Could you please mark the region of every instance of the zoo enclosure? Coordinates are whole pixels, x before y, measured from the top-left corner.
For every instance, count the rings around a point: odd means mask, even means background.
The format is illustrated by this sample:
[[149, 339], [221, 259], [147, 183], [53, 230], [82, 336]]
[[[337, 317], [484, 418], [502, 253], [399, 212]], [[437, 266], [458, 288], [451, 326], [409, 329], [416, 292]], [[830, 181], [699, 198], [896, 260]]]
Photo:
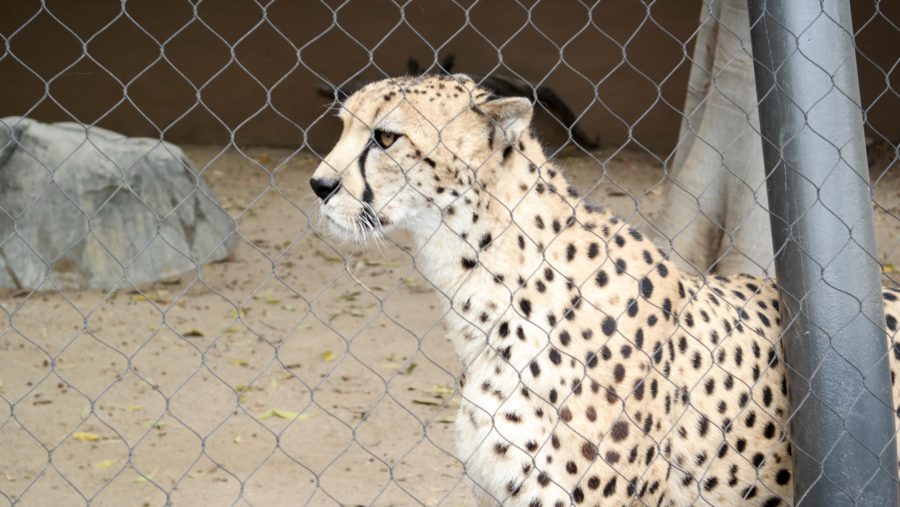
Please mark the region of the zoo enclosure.
[[[592, 4], [506, 3], [378, 4], [311, 2], [296, 4], [277, 2], [231, 2], [228, 9], [213, 9], [210, 2], [174, 2], [162, 8], [139, 2], [90, 2], [77, 7], [49, 2], [8, 2], [2, 6], [4, 51], [0, 59], [4, 74], [0, 113], [103, 127], [171, 142], [210, 143], [244, 153], [247, 145], [284, 145], [322, 155], [336, 133], [313, 89], [321, 83], [339, 87], [352, 80], [383, 77], [404, 71], [409, 56], [434, 72], [451, 51], [457, 58], [454, 71], [506, 76], [553, 89], [575, 112], [579, 127], [606, 147], [636, 149], [652, 155], [663, 167], [665, 176], [675, 169], [672, 148], [692, 130], [679, 132], [687, 73], [703, 64], [696, 58], [697, 17], [708, 23], [720, 12], [714, 3], [647, 2], [639, 5], [608, 2]], [[42, 297], [40, 290], [12, 291], [5, 304], [8, 320], [3, 334], [39, 351], [48, 364], [36, 373], [27, 389], [3, 394], [10, 410], [1, 429], [23, 431], [44, 454], [47, 464], [31, 477], [0, 488], [9, 503], [25, 502], [55, 472], [79, 501], [92, 501], [130, 469], [168, 500], [190, 471], [165, 484], [133, 459], [146, 437], [132, 438], [113, 423], [100, 424], [127, 448], [126, 457], [104, 469], [117, 472], [88, 488], [53, 460], [75, 433], [97, 413], [96, 404], [121, 380], [117, 378], [95, 393], [80, 390], [78, 380], [57, 368], [67, 349], [83, 335], [117, 350], [115, 343], [91, 328], [91, 317], [115, 295], [105, 291], [95, 307], [72, 306], [83, 319], [81, 334], [67, 336], [55, 351], [23, 326], [18, 316]], [[854, 3], [854, 27], [833, 10], [838, 3], [813, 4], [818, 24], [832, 24], [836, 38], [855, 36], [858, 62], [863, 79], [863, 100], [857, 101], [831, 70], [825, 92], [834, 88], [861, 106], [872, 149], [887, 149], [888, 162], [876, 182], [894, 166], [899, 128], [891, 113], [898, 100], [892, 78], [897, 55], [865, 45], [865, 39], [896, 40], [898, 15], [881, 2]], [[863, 219], [849, 219], [832, 207], [819, 211], [841, 218], [845, 231], [865, 256], [852, 261], [832, 261], [849, 241], [832, 243], [812, 271], [818, 278], [797, 282], [796, 298], [809, 306], [798, 313], [807, 316], [818, 305], [805, 297], [816, 283], [834, 284], [824, 267], [869, 264], [869, 283], [850, 292], [862, 307], [844, 306], [852, 315], [880, 323], [873, 296], [872, 269], [879, 260]], [[90, 403], [90, 410], [60, 440], [29, 431], [27, 413], [42, 380], [57, 379]], [[798, 169], [801, 183], [819, 181], [857, 190], [856, 204], [868, 201], [862, 142], [858, 136], [835, 152], [820, 181]], [[809, 484], [836, 488], [824, 494], [857, 496], [853, 486], [837, 483], [826, 465], [835, 438], [819, 432], [826, 439], [820, 453], [809, 451]], [[326, 480], [342, 452], [318, 469], [304, 463], [303, 454], [290, 453], [292, 462], [316, 478], [309, 502], [344, 501]], [[768, 8], [770, 21], [754, 23], [754, 29], [785, 25], [793, 29], [783, 40], [802, 41], [809, 25], [789, 25], [787, 14], [770, 14], [784, 3], [755, 2], [751, 20]], [[808, 155], [772, 141], [765, 144], [768, 168], [783, 160], [791, 168], [804, 168]], [[764, 139], [782, 138], [766, 134], [788, 123], [770, 117], [797, 100], [786, 85], [774, 114], [761, 110]], [[569, 141], [570, 128], [548, 112], [540, 126], [557, 148]], [[265, 292], [257, 289], [224, 297], [235, 311], [235, 321], [253, 332], [262, 323], [248, 321], [242, 312], [247, 297]], [[219, 461], [204, 445], [232, 416], [226, 416], [209, 431], [194, 431], [185, 417], [175, 418], [203, 444], [196, 457]], [[266, 460], [247, 473], [228, 473], [239, 485], [235, 501], [254, 502], [247, 492]], [[122, 376], [138, 375], [133, 362], [157, 338], [152, 334], [135, 350], [121, 351]], [[297, 326], [312, 318], [329, 327], [314, 311], [318, 293], [290, 289], [311, 312], [296, 316]], [[157, 304], [163, 326], [190, 343], [190, 331], [166, 322], [178, 298]], [[186, 382], [161, 395], [166, 405], [150, 422], [175, 414], [168, 405], [192, 385]], [[255, 377], [234, 392], [235, 412], [254, 420], [261, 414], [241, 406]], [[376, 502], [392, 483], [402, 452], [384, 463], [392, 472], [368, 499]], [[403, 379], [395, 372], [383, 377], [383, 395], [370, 404], [397, 403], [390, 385]], [[286, 163], [271, 168], [247, 155], [271, 175], [269, 189], [294, 202], [296, 196], [279, 188], [274, 176]], [[252, 243], [239, 226], [258, 201], [253, 198], [236, 217], [238, 242]], [[258, 276], [261, 283], [278, 278], [280, 255], [266, 253], [272, 272]], [[791, 72], [756, 58], [756, 73], [764, 84], [767, 71]], [[365, 424], [331, 412], [331, 423], [355, 428]], [[309, 407], [325, 408], [313, 396], [290, 412], [303, 415]], [[123, 274], [121, 289], [154, 299], [143, 287], [133, 287]], [[875, 475], [863, 456], [858, 467], [864, 484]], [[275, 346], [275, 359], [266, 365], [292, 374], [291, 364], [280, 360]], [[545, 53], [554, 59], [544, 70], [527, 61]], [[877, 204], [891, 221], [899, 220], [891, 202]], [[428, 440], [433, 419], [421, 418], [422, 442]], [[48, 283], [41, 288], [65, 297], [72, 290]], [[876, 385], [858, 389], [862, 396], [884, 397]], [[203, 354], [196, 370], [218, 376]], [[856, 176], [838, 185], [841, 168], [853, 168]], [[7, 245], [20, 237], [16, 225], [0, 240]], [[780, 201], [769, 180], [773, 211], [790, 203]], [[14, 225], [23, 220], [25, 209], [5, 213]], [[849, 380], [867, 364], [845, 364]], [[350, 351], [356, 335], [337, 330]], [[205, 285], [199, 266], [196, 276], [179, 283]], [[602, 176], [611, 157], [594, 157]], [[320, 384], [304, 379], [301, 387], [313, 394]], [[625, 192], [638, 209], [645, 195]], [[815, 55], [801, 51], [788, 54], [811, 62]], [[753, 35], [754, 54], [769, 54]], [[366, 449], [353, 430], [348, 442]], [[387, 313], [386, 301], [378, 299], [377, 313]], [[800, 115], [799, 129], [816, 118]], [[814, 135], [829, 140], [826, 125]], [[209, 351], [225, 334], [210, 337]], [[426, 501], [403, 487], [408, 499]], [[814, 219], [808, 231], [823, 232]], [[774, 62], [785, 58], [769, 47]], [[206, 176], [212, 162], [197, 168]], [[848, 280], [866, 280], [847, 271]], [[822, 253], [803, 249], [794, 255]], [[787, 208], [777, 216], [793, 217]], [[349, 273], [350, 256], [342, 262]], [[811, 203], [820, 198], [818, 186]]]

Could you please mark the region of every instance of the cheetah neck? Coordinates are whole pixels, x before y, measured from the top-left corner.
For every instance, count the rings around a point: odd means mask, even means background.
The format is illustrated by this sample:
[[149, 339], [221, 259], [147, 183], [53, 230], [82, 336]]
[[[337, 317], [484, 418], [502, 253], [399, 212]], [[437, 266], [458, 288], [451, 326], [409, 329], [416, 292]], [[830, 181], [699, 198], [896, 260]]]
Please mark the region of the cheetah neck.
[[[516, 276], [509, 280], [507, 275], [511, 263], [522, 267], [542, 262], [544, 256], [541, 250], [551, 243], [555, 235], [552, 217], [572, 216], [578, 205], [575, 198], [558, 193], [560, 188], [565, 191], [567, 184], [563, 176], [539, 151], [516, 152], [505, 159], [500, 151], [496, 153], [478, 170], [482, 176], [475, 187], [460, 198], [473, 201], [467, 206], [445, 206], [439, 226], [423, 234], [415, 234], [420, 252], [419, 260], [423, 261], [423, 272], [441, 293], [451, 295], [472, 278], [473, 272], [488, 271], [492, 274], [500, 274], [510, 284], [516, 281]], [[519, 239], [520, 234], [528, 247], [521, 249]], [[547, 217], [542, 222], [536, 221], [535, 216]]]
[[[583, 265], [567, 262], [569, 243], [562, 236], [576, 233], [569, 229], [595, 229], [600, 247], [595, 261], [599, 264], [617, 248], [615, 244], [598, 238], [610, 239], [615, 233], [608, 224], [624, 227], [610, 212], [583, 204], [554, 165], [546, 160], [539, 147], [504, 156], [496, 153], [481, 170], [484, 175], [481, 188], [473, 193], [477, 198], [470, 207], [447, 215], [446, 210], [436, 231], [418, 238], [420, 252], [417, 258], [423, 274], [434, 286], [448, 308], [448, 323], [458, 352], [465, 362], [480, 350], [500, 321], [511, 312], [523, 313], [516, 298], [532, 279], [543, 277], [547, 269], [552, 269], [558, 285], [546, 297], [533, 303], [535, 314], [561, 316], [577, 290], [573, 287], [592, 274]], [[544, 332], [544, 339], [535, 340], [534, 347], [544, 347], [548, 338]]]

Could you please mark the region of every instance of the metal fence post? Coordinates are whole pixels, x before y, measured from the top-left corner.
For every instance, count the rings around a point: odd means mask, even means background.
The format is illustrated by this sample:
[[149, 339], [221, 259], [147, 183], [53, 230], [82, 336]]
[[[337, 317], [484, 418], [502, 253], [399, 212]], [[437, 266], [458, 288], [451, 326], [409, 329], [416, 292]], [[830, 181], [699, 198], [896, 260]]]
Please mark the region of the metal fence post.
[[849, 3], [845, 0], [748, 0], [767, 182], [778, 283], [781, 290], [788, 391], [792, 411], [790, 422], [794, 469], [794, 500], [796, 505], [898, 505], [897, 460], [882, 300], [873, 226], [870, 191]]

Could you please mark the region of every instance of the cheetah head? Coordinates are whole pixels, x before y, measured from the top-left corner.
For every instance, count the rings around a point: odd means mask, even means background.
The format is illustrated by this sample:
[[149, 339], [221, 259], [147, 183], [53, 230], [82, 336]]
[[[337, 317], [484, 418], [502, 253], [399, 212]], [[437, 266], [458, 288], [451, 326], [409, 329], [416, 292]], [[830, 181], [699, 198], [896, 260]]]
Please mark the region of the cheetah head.
[[343, 130], [338, 142], [317, 168], [309, 183], [321, 202], [321, 213], [331, 232], [345, 240], [361, 242], [396, 228], [427, 234], [440, 227], [446, 209], [451, 206], [457, 209], [475, 205], [479, 191], [486, 183], [492, 170], [490, 158], [516, 142], [528, 127], [532, 116], [532, 106], [529, 100], [519, 97], [497, 98], [465, 75], [391, 78], [367, 85], [346, 100], [337, 114], [343, 123]]

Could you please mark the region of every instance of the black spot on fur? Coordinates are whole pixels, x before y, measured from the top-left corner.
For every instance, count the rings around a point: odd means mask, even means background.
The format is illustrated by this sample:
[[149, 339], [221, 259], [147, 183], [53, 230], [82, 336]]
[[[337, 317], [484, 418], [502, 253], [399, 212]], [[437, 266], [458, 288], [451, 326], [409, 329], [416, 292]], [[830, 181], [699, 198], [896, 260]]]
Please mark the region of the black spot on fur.
[[664, 278], [667, 277], [668, 273], [668, 268], [663, 264], [661, 263], [656, 266], [658, 272], [660, 276]]
[[755, 485], [751, 485], [744, 489], [742, 493], [742, 497], [745, 499], [750, 499], [755, 497], [757, 493], [757, 489]]
[[765, 460], [764, 455], [761, 453], [755, 453], [752, 459], [752, 462], [755, 468], [757, 468], [757, 469], [761, 467]]
[[544, 472], [540, 472], [537, 478], [538, 483], [541, 487], [545, 487], [550, 483], [550, 479], [548, 475]]
[[649, 299], [652, 295], [653, 291], [653, 283], [647, 278], [645, 277], [640, 280], [640, 290], [642, 295], [645, 299]]
[[698, 432], [701, 437], [705, 436], [708, 432], [710, 424], [709, 419], [702, 414], [698, 423]]
[[576, 487], [573, 491], [572, 495], [575, 502], [581, 504], [584, 500], [584, 495], [583, 491], [581, 487]]
[[631, 298], [626, 305], [627, 313], [629, 317], [636, 317], [638, 310], [638, 304], [635, 299]]
[[615, 494], [617, 483], [617, 477], [614, 475], [604, 487], [603, 492], [603, 497], [609, 497]]
[[561, 363], [561, 356], [559, 352], [559, 351], [554, 348], [551, 348], [549, 354], [550, 359], [553, 364], [558, 365]]
[[531, 302], [527, 299], [521, 299], [519, 305], [522, 312], [523, 312], [526, 317], [530, 316], [531, 310]]
[[615, 332], [617, 325], [616, 320], [610, 316], [607, 316], [604, 320], [602, 324], [602, 330], [606, 336], [611, 336]]
[[776, 480], [777, 484], [782, 485], [787, 485], [791, 478], [791, 474], [787, 469], [782, 469], [777, 472], [776, 476]]
[[[593, 461], [596, 459], [598, 452], [597, 446], [589, 442], [585, 442], [582, 446], [581, 450], [583, 455], [585, 459], [589, 461]], [[591, 489], [596, 489], [595, 487]]]
[[764, 406], [769, 407], [772, 402], [773, 398], [772, 390], [769, 386], [765, 386], [763, 389], [763, 400]]
[[614, 423], [610, 431], [611, 439], [612, 437], [613, 442], [620, 442], [628, 437], [629, 431], [629, 426], [627, 422], [620, 420]]

